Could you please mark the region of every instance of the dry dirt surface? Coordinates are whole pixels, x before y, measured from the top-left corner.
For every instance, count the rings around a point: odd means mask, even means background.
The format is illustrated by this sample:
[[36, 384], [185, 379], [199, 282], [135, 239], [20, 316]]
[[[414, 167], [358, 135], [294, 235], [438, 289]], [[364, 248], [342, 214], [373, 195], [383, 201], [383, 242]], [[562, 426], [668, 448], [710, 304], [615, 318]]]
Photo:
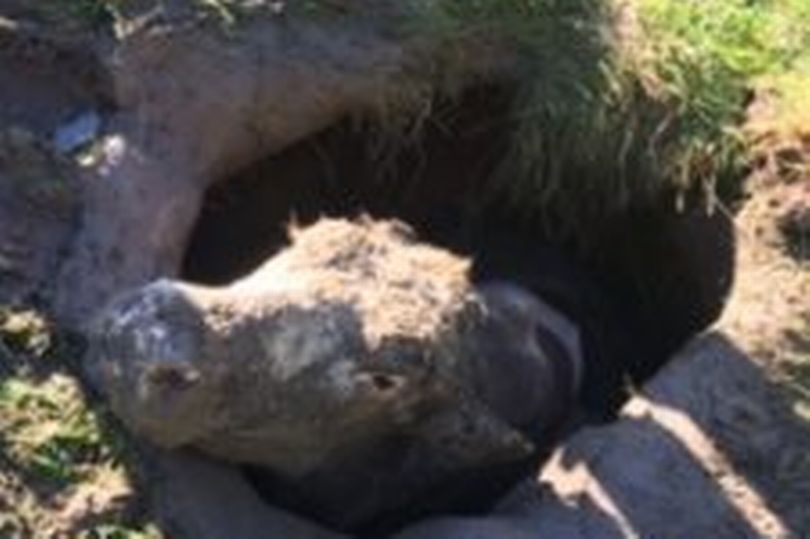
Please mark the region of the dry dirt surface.
[[810, 184], [807, 180], [781, 181], [770, 175], [754, 176], [749, 182], [749, 198], [735, 218], [738, 231], [738, 257], [736, 281], [729, 304], [718, 325], [779, 390], [778, 394], [740, 394], [737, 398], [750, 400], [751, 415], [745, 422], [755, 425], [766, 417], [770, 424], [762, 430], [762, 436], [735, 437], [732, 444], [732, 456], [746, 475], [757, 478], [761, 492], [771, 507], [775, 507], [797, 537], [810, 537], [810, 438], [810, 407], [810, 370], [810, 269], [806, 257], [807, 231], [803, 222], [810, 207]]

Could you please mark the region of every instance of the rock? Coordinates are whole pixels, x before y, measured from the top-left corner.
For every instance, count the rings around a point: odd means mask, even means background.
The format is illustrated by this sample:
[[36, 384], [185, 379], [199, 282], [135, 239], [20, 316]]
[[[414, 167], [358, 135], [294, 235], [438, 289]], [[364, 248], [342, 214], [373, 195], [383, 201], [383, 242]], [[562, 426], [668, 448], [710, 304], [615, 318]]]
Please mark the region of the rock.
[[[416, 242], [406, 226], [393, 222], [324, 220], [306, 229], [293, 231], [293, 244], [246, 278], [224, 288], [209, 288], [164, 279], [116, 299], [94, 325], [90, 371], [118, 414], [131, 429], [163, 448], [194, 447], [219, 459], [252, 465], [271, 474], [282, 503], [301, 508], [337, 528], [363, 525], [386, 513], [422, 503], [425, 493], [441, 491], [451, 478], [490, 469], [498, 476], [516, 474], [537, 448], [552, 441], [554, 430], [571, 413], [580, 375], [578, 337], [572, 324], [517, 286], [494, 284], [477, 291], [469, 282], [467, 260]], [[464, 494], [451, 487], [436, 503]]]

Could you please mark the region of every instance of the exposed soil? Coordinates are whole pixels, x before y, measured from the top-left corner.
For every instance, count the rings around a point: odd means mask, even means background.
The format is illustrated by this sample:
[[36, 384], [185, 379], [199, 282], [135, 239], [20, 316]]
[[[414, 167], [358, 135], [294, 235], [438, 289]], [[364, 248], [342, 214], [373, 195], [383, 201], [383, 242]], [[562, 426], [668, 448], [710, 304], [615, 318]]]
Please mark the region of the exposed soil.
[[735, 219], [740, 247], [737, 257], [737, 276], [732, 299], [721, 321], [722, 326], [734, 334], [737, 342], [752, 354], [754, 358], [772, 367], [784, 366], [785, 355], [795, 352], [796, 339], [789, 339], [787, 335], [799, 335], [807, 332], [808, 296], [810, 292], [810, 275], [803, 250], [807, 237], [797, 231], [796, 235], [786, 234], [785, 226], [793, 220], [793, 215], [805, 211], [810, 203], [810, 190], [806, 181], [787, 183], [755, 175], [749, 185], [748, 199]]
[[757, 410], [767, 410], [769, 426], [744, 437], [730, 432], [726, 449], [741, 474], [754, 480], [760, 492], [797, 538], [810, 535], [810, 509], [805, 501], [810, 497], [810, 435], [808, 407], [810, 400], [810, 379], [807, 375], [810, 362], [810, 309], [807, 299], [810, 295], [810, 270], [802, 253], [802, 244], [807, 238], [787, 234], [784, 226], [810, 203], [807, 180], [783, 182], [772, 175], [753, 175], [748, 185], [747, 199], [735, 219], [739, 240], [736, 281], [730, 302], [718, 325], [765, 375], [781, 388], [781, 395], [756, 393], [739, 395], [740, 399], [749, 400], [748, 408], [753, 414], [747, 421], [755, 426], [764, 415]]

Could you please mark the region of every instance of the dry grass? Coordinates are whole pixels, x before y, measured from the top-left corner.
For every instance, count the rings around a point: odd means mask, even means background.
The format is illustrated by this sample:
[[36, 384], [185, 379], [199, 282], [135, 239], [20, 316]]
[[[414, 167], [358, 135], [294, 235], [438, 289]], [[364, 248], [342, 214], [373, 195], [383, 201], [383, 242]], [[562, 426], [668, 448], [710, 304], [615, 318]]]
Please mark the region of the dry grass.
[[784, 176], [794, 180], [810, 180], [810, 90], [810, 67], [762, 79], [759, 83], [759, 94], [754, 107], [750, 109], [749, 119], [745, 126], [745, 135], [750, 144], [751, 153], [754, 160]]

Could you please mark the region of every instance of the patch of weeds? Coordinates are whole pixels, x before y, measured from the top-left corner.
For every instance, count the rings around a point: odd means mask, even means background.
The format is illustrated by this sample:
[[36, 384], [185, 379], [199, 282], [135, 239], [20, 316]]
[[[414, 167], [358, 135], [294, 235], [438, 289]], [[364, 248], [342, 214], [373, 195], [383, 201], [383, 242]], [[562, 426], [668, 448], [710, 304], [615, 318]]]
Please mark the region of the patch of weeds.
[[[494, 192], [508, 192], [516, 208], [545, 215], [559, 224], [579, 225], [675, 189], [704, 188], [711, 196], [723, 182], [739, 182], [753, 159], [743, 128], [751, 98], [767, 79], [778, 91], [782, 108], [801, 107], [800, 98], [808, 95], [800, 83], [789, 82], [810, 50], [810, 4], [802, 0], [481, 0], [422, 0], [413, 3], [413, 17], [405, 26], [415, 35], [439, 41], [441, 51], [433, 66], [425, 66], [434, 76], [434, 86], [425, 92], [420, 78], [414, 83], [428, 102], [448, 87], [464, 85], [464, 72], [451, 66], [474, 64], [478, 59], [461, 56], [472, 50], [502, 50], [504, 62], [514, 61], [511, 71], [517, 91], [511, 115], [499, 120], [510, 127], [512, 141], [493, 180]], [[419, 120], [430, 107], [417, 99], [400, 106], [400, 91], [389, 98], [394, 115], [409, 112]], [[406, 122], [392, 122], [395, 130]], [[725, 192], [735, 192], [734, 186], [721, 189]]]
[[0, 364], [12, 367], [0, 370], [0, 537], [34, 537], [45, 536], [128, 539], [158, 539], [162, 537], [156, 528], [139, 526], [141, 517], [126, 468], [131, 453], [104, 409], [86, 399], [77, 381], [65, 373], [65, 369], [81, 352], [81, 344], [54, 327], [36, 311], [0, 306], [0, 339], [5, 357]]
[[72, 333], [60, 330], [48, 319], [37, 311], [29, 308], [12, 307], [0, 305], [0, 383], [4, 383], [4, 379], [12, 383], [15, 379], [35, 381], [43, 379], [55, 373], [64, 372], [75, 365], [76, 360], [83, 354], [84, 342], [80, 337]]
[[[442, 52], [432, 68], [443, 92], [464, 86], [464, 72], [453, 66], [471, 66], [479, 61], [467, 51], [501, 50], [504, 64], [511, 64], [508, 85], [514, 86], [513, 106], [507, 116], [493, 120], [510, 132], [510, 143], [491, 180], [488, 191], [495, 196], [505, 193], [516, 209], [535, 214], [541, 213], [560, 224], [574, 224], [592, 210], [602, 213], [626, 204], [628, 196], [648, 187], [653, 181], [631, 186], [622, 183], [641, 175], [631, 173], [631, 160], [645, 152], [632, 150], [646, 142], [638, 132], [644, 126], [653, 131], [641, 108], [632, 121], [619, 122], [630, 109], [626, 104], [639, 91], [626, 76], [618, 62], [617, 51], [611, 32], [611, 4], [601, 0], [485, 0], [474, 2], [422, 0], [415, 3], [415, 21], [410, 32], [438, 41]], [[548, 214], [555, 208], [565, 210], [558, 216]]]
[[803, 180], [810, 179], [810, 90], [810, 45], [808, 45], [807, 57], [794, 70], [765, 77], [759, 81], [757, 106], [752, 109], [749, 120], [745, 127], [745, 133], [755, 159], [775, 170], [779, 176], [788, 180]]
[[[810, 13], [805, 2], [790, 0], [707, 0], [702, 2], [669, 0], [632, 0], [637, 7], [643, 30], [642, 45], [632, 59], [650, 92], [667, 102], [676, 114], [679, 157], [672, 163], [679, 169], [678, 176], [693, 178], [695, 172], [709, 180], [717, 179], [718, 164], [726, 163], [739, 166], [750, 163], [752, 156], [744, 127], [748, 104], [767, 80], [774, 89], [788, 90], [787, 81], [791, 79], [808, 53], [810, 41]], [[790, 96], [783, 92], [779, 107], [791, 107], [785, 97], [792, 101], [798, 94]], [[707, 176], [704, 170], [707, 165], [714, 168]]]
[[45, 380], [37, 382], [18, 377], [4, 380], [0, 385], [0, 438], [6, 458], [10, 459], [29, 476], [37, 479], [47, 486], [60, 489], [90, 477], [95, 466], [105, 463], [118, 463], [120, 444], [103, 427], [98, 416], [87, 407], [76, 383], [65, 375], [54, 374]]
[[0, 347], [6, 350], [6, 354], [24, 354], [39, 358], [43, 357], [52, 347], [53, 339], [49, 323], [40, 315], [36, 311], [15, 309], [0, 307]]

